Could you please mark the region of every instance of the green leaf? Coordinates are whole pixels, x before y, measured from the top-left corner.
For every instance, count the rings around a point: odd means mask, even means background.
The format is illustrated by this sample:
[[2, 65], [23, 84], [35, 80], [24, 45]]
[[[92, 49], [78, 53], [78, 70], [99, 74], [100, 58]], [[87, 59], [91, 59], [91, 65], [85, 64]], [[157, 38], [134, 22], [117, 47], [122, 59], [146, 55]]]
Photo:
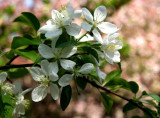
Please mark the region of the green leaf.
[[106, 86], [107, 83], [114, 78], [119, 78], [121, 74], [122, 71], [120, 70], [117, 70], [113, 71], [107, 74], [107, 75], [102, 86], [104, 86], [102, 87]]
[[23, 23], [27, 25], [32, 26], [37, 32], [40, 27], [40, 23], [36, 16], [29, 12], [22, 12], [22, 14], [14, 20], [14, 22], [18, 22]]
[[[64, 42], [60, 44], [56, 43], [56, 48], [62, 48], [66, 47], [73, 46], [76, 44], [76, 41], [66, 41], [68, 42]], [[57, 42], [58, 42], [58, 41], [57, 40]]]
[[9, 69], [7, 73], [8, 73], [8, 77], [11, 78], [20, 78], [28, 74], [28, 70], [25, 68], [13, 68]]
[[107, 113], [109, 113], [112, 107], [113, 103], [113, 102], [112, 98], [105, 93], [103, 92], [101, 92], [102, 101], [104, 106]]
[[63, 87], [60, 100], [60, 104], [63, 111], [66, 109], [70, 102], [70, 101], [72, 94], [72, 87], [71, 89], [70, 85], [69, 85], [65, 87]]
[[88, 54], [84, 54], [86, 55], [81, 55], [81, 59], [82, 59], [84, 63], [91, 63], [95, 65], [96, 65], [95, 59], [94, 59], [92, 55]]
[[126, 113], [128, 111], [132, 110], [136, 108], [136, 106], [135, 106], [129, 102], [123, 107], [123, 112]]
[[3, 95], [1, 89], [0, 90], [0, 116], [3, 118], [12, 118], [13, 108], [12, 100], [11, 99], [11, 95], [7, 93], [6, 95]]
[[97, 61], [99, 61], [98, 54], [96, 50], [90, 47], [84, 46], [86, 47], [82, 47], [82, 48], [84, 51], [85, 53], [85, 51], [92, 55], [96, 58]]
[[29, 59], [33, 61], [35, 61], [36, 60], [38, 56], [36, 51], [30, 50], [15, 50], [14, 52], [19, 55]]
[[14, 54], [14, 50], [9, 50], [11, 51], [7, 52], [6, 56], [8, 59], [12, 59], [15, 55]]
[[114, 78], [110, 80], [106, 85], [107, 86], [118, 86], [125, 89], [129, 89], [130, 91], [130, 87], [128, 83], [125, 79], [121, 78]]
[[78, 42], [74, 40], [72, 36], [71, 38], [65, 31], [59, 38], [56, 43], [55, 47], [58, 48], [62, 48], [66, 47], [73, 46]]
[[11, 48], [14, 49], [27, 45], [38, 45], [42, 43], [41, 40], [36, 38], [31, 40], [23, 37], [14, 37], [13, 39]]
[[147, 94], [158, 102], [160, 102], [160, 97], [158, 95], [154, 94]]
[[136, 94], [138, 92], [139, 88], [138, 84], [136, 82], [132, 81], [128, 82], [128, 83], [132, 92]]
[[87, 82], [83, 80], [83, 77], [77, 77], [76, 80], [77, 85], [83, 90], [84, 90], [87, 84]]
[[141, 97], [145, 95], [149, 96], [156, 100], [158, 102], [160, 102], [160, 97], [158, 95], [154, 94], [149, 94], [145, 91], [143, 91]]

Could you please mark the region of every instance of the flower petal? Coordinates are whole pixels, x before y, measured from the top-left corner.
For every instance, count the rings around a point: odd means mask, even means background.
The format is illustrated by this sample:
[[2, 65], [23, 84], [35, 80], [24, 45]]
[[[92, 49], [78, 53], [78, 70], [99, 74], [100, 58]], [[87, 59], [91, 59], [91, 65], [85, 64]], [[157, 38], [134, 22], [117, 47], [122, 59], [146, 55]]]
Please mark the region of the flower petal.
[[113, 61], [117, 63], [118, 62], [120, 62], [120, 53], [117, 51], [115, 51], [113, 59]]
[[57, 73], [59, 69], [58, 67], [57, 60], [56, 62], [50, 63], [48, 69], [49, 67], [49, 73], [53, 73], [51, 72]]
[[57, 100], [59, 98], [59, 94], [60, 94], [58, 86], [55, 84], [50, 83], [50, 89], [51, 95], [54, 100]]
[[57, 27], [53, 27], [55, 28], [50, 31], [46, 32], [45, 37], [50, 38], [55, 38], [59, 37], [62, 33], [62, 28]]
[[1, 84], [5, 81], [7, 77], [7, 73], [6, 72], [2, 72], [0, 75], [0, 84]]
[[94, 36], [94, 37], [98, 42], [102, 44], [103, 42], [102, 38], [100, 34], [97, 29], [94, 29], [92, 32]]
[[74, 13], [74, 18], [78, 18], [81, 17], [82, 11], [83, 10], [75, 10]]
[[66, 74], [64, 75], [60, 78], [58, 82], [61, 87], [63, 87], [69, 85], [71, 82], [73, 77], [74, 76], [70, 74]]
[[53, 81], [57, 81], [59, 78], [57, 74], [57, 73], [52, 72], [52, 73], [49, 74], [49, 79]]
[[20, 81], [16, 81], [18, 82], [14, 83], [15, 86], [14, 90], [13, 90], [15, 95], [17, 95], [22, 92], [22, 85]]
[[87, 63], [83, 65], [82, 66], [79, 71], [78, 69], [78, 72], [84, 74], [90, 74], [88, 73], [92, 72], [93, 68], [94, 70], [94, 65], [91, 63]]
[[94, 39], [91, 35], [87, 34], [85, 35], [87, 36], [85, 36], [79, 40], [82, 42], [85, 41], [93, 41]]
[[89, 10], [86, 8], [82, 8], [82, 12], [87, 21], [91, 22], [92, 24], [93, 22], [93, 17]]
[[92, 25], [88, 24], [90, 23], [84, 22], [81, 24], [82, 29], [87, 30], [85, 31], [90, 31], [92, 27]]
[[108, 22], [103, 22], [97, 25], [97, 26], [101, 32], [106, 33], [108, 34], [117, 32], [119, 30], [116, 25], [113, 24]]
[[98, 74], [99, 78], [105, 80], [106, 76], [108, 75], [102, 71], [101, 71], [99, 67], [97, 67], [96, 72]]
[[52, 52], [52, 49], [48, 46], [44, 44], [40, 44], [38, 48], [38, 50], [41, 56], [48, 59], [51, 58], [55, 57], [54, 56]]
[[72, 6], [68, 6], [67, 8], [67, 12], [70, 18], [73, 19], [74, 17], [74, 10]]
[[49, 68], [49, 64], [48, 60], [42, 60], [40, 63], [42, 71], [44, 72], [47, 77], [49, 74], [49, 70], [48, 66]]
[[107, 15], [107, 11], [105, 6], [100, 6], [96, 8], [94, 12], [94, 20], [98, 22], [99, 22], [103, 21], [106, 17]]
[[44, 99], [47, 95], [47, 87], [42, 85], [41, 85], [37, 87], [32, 91], [32, 99], [34, 102], [38, 102]]
[[73, 70], [73, 68], [76, 64], [76, 63], [70, 60], [62, 59], [60, 61], [61, 66], [66, 70]]
[[62, 54], [61, 58], [68, 58], [75, 54], [77, 51], [77, 47], [75, 46], [73, 47], [66, 47], [62, 50]]
[[55, 10], [53, 10], [51, 11], [52, 19], [57, 19], [58, 14], [60, 14], [59, 11]]
[[79, 34], [81, 29], [80, 26], [76, 25], [78, 24], [73, 23], [70, 25], [65, 27], [68, 34], [72, 36], [75, 36]]
[[39, 68], [35, 67], [31, 67], [30, 72], [30, 73], [35, 81], [40, 81], [40, 78], [38, 76], [44, 75], [43, 71]]

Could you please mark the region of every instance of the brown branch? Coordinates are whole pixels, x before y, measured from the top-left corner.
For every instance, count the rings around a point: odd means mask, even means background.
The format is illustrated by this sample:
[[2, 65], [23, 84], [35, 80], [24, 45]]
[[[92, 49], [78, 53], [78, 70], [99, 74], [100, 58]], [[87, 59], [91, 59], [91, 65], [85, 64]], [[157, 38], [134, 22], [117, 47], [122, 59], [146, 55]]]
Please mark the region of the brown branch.
[[119, 97], [120, 98], [125, 100], [129, 102], [135, 106], [140, 109], [144, 112], [148, 114], [151, 118], [153, 118], [152, 114], [142, 106], [135, 102], [131, 99], [126, 98], [122, 96], [107, 89], [103, 87], [88, 79], [84, 78], [83, 78], [85, 81], [89, 83], [93, 86], [106, 92], [106, 93], [110, 93], [111, 94]]
[[[26, 64], [18, 65], [10, 65], [0, 66], [0, 70], [13, 68], [17, 68], [30, 67], [34, 65], [34, 63], [30, 64]], [[35, 66], [39, 66], [37, 63]]]
[[19, 55], [17, 55], [13, 57], [6, 65], [10, 65], [18, 56], [19, 58]]

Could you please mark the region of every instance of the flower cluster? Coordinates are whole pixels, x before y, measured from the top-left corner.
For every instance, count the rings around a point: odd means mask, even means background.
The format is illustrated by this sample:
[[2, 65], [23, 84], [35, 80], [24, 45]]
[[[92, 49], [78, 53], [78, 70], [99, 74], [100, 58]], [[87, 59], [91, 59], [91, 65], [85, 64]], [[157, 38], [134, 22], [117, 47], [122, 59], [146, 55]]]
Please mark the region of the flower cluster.
[[[67, 7], [63, 7], [60, 11], [52, 10], [52, 18], [47, 21], [46, 24], [39, 29], [39, 33], [45, 34], [46, 39], [42, 40], [43, 43], [38, 46], [38, 51], [42, 59], [35, 63], [40, 65], [40, 67], [30, 67], [29, 71], [33, 79], [38, 82], [38, 86], [34, 88], [32, 92], [31, 97], [34, 102], [38, 102], [42, 100], [47, 96], [48, 90], [55, 101], [60, 98], [61, 88], [66, 88], [64, 87], [69, 86], [74, 79], [77, 83], [79, 77], [82, 82], [84, 77], [90, 79], [91, 75], [98, 79], [93, 79], [93, 81], [101, 83], [106, 77], [106, 74], [100, 70], [101, 61], [100, 54], [111, 64], [115, 62], [120, 62], [120, 54], [118, 50], [122, 49], [123, 43], [116, 38], [120, 35], [117, 33], [119, 29], [116, 25], [104, 21], [107, 15], [107, 9], [103, 6], [99, 6], [94, 12], [94, 17], [87, 8], [82, 8], [82, 10], [75, 10], [70, 6]], [[4, 82], [7, 76], [7, 72], [2, 72], [0, 75], [0, 86], [4, 95], [8, 93], [16, 97], [15, 102], [15, 106], [13, 112], [13, 117], [18, 117], [25, 114], [25, 107], [29, 104], [27, 100], [24, 99], [24, 95], [32, 89], [29, 89], [22, 91], [20, 82], [13, 85], [8, 83], [4, 84]], [[73, 22], [75, 18], [80, 18], [82, 14], [84, 18], [85, 18], [87, 22], [82, 22], [81, 27], [74, 23]], [[81, 28], [87, 32], [79, 38], [75, 38], [81, 33]], [[85, 43], [79, 41], [85, 37], [88, 37]], [[101, 33], [107, 34], [106, 35], [103, 40], [101, 34]], [[66, 38], [64, 43], [61, 35], [64, 35], [63, 38]], [[90, 41], [90, 38], [96, 39], [94, 41]], [[61, 47], [57, 47], [58, 44], [62, 44]], [[91, 45], [96, 45], [99, 47], [93, 46]]]
[[[12, 116], [14, 117], [12, 118], [16, 118], [20, 117], [20, 116], [25, 114], [25, 108], [29, 106], [29, 101], [26, 99], [24, 99], [24, 95], [30, 91], [31, 91], [31, 88], [27, 89], [23, 91], [22, 92], [21, 83], [19, 82], [14, 83], [16, 84], [5, 83], [6, 77], [7, 79], [7, 74], [6, 72], [2, 72], [0, 75], [0, 89], [2, 93], [4, 96], [9, 95], [13, 97], [14, 108]], [[3, 103], [3, 100], [2, 101]]]

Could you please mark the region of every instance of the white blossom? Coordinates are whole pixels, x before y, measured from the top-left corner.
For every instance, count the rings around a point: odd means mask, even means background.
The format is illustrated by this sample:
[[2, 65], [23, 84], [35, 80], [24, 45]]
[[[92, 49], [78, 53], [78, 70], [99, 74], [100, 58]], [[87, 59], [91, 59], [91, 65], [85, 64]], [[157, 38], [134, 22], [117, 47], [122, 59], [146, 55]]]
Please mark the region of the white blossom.
[[28, 107], [29, 103], [29, 100], [25, 99], [24, 100], [24, 96], [27, 92], [31, 91], [31, 88], [27, 89], [23, 91], [22, 92], [21, 83], [19, 82], [17, 82], [15, 83], [14, 94], [17, 98], [13, 112], [13, 118], [19, 118], [20, 116], [25, 114], [25, 107]]
[[42, 60], [40, 64], [41, 66], [41, 68], [36, 67], [32, 67], [30, 70], [30, 72], [34, 80], [39, 82], [40, 84], [39, 86], [35, 88], [32, 92], [32, 99], [34, 102], [38, 102], [44, 99], [46, 96], [48, 92], [47, 90], [50, 85], [51, 95], [54, 100], [57, 100], [59, 97], [59, 88], [56, 83], [55, 85], [53, 82], [57, 81], [59, 78], [57, 74], [58, 70], [58, 66], [56, 62], [50, 63], [46, 60]]
[[91, 73], [94, 68], [94, 65], [91, 63], [87, 63], [83, 65], [82, 66], [80, 69], [73, 68], [75, 69], [67, 69], [69, 70], [74, 73], [72, 74], [66, 74], [61, 77], [58, 82], [60, 86], [64, 87], [65, 86], [69, 85], [72, 80], [73, 76], [76, 75], [74, 76], [79, 76], [81, 74], [87, 74]]
[[[107, 15], [107, 11], [105, 7], [106, 6], [100, 6], [96, 8], [94, 12], [94, 18], [88, 9], [86, 8], [82, 8], [82, 12], [85, 18], [89, 23], [85, 22], [82, 23], [81, 26], [84, 30], [89, 31], [91, 31], [92, 29], [92, 31], [96, 29], [96, 30], [98, 29], [102, 32], [108, 34], [117, 32], [119, 30], [116, 25], [113, 24], [108, 22], [103, 22], [105, 19]], [[92, 32], [94, 36], [95, 34], [96, 36], [95, 32]]]
[[5, 96], [7, 93], [12, 94], [13, 92], [13, 90], [15, 86], [9, 83], [4, 83], [7, 77], [7, 73], [6, 72], [2, 72], [0, 75], [0, 86], [2, 90], [2, 92]]
[[102, 46], [101, 47], [103, 51], [105, 59], [111, 64], [113, 64], [113, 62], [120, 62], [120, 54], [118, 50], [122, 49], [123, 45], [122, 41], [121, 41], [117, 39], [116, 38], [120, 35], [117, 33], [107, 35], [103, 40], [102, 38], [98, 31], [96, 30], [94, 30], [94, 31], [96, 35], [95, 34], [95, 39], [100, 43], [101, 43]]
[[40, 33], [44, 33], [45, 35], [45, 37], [50, 38], [55, 38], [59, 37], [62, 33], [64, 28], [65, 28], [67, 33], [72, 36], [74, 36], [78, 35], [81, 29], [77, 24], [73, 23], [72, 22], [73, 19], [81, 16], [81, 10], [78, 10], [74, 11], [73, 7], [69, 6], [67, 8], [63, 7], [62, 10], [58, 11], [56, 10], [52, 10], [52, 19], [48, 20], [46, 23], [46, 25], [42, 26], [39, 30]]
[[47, 58], [45, 59], [55, 58], [59, 60], [62, 67], [67, 70], [73, 70], [73, 68], [76, 63], [70, 60], [65, 59], [68, 58], [75, 54], [77, 50], [77, 47], [76, 46], [72, 46], [63, 48], [55, 48], [55, 45], [57, 40], [52, 40], [51, 48], [48, 46], [44, 44], [40, 44], [38, 48], [39, 52], [40, 53], [42, 57]]

